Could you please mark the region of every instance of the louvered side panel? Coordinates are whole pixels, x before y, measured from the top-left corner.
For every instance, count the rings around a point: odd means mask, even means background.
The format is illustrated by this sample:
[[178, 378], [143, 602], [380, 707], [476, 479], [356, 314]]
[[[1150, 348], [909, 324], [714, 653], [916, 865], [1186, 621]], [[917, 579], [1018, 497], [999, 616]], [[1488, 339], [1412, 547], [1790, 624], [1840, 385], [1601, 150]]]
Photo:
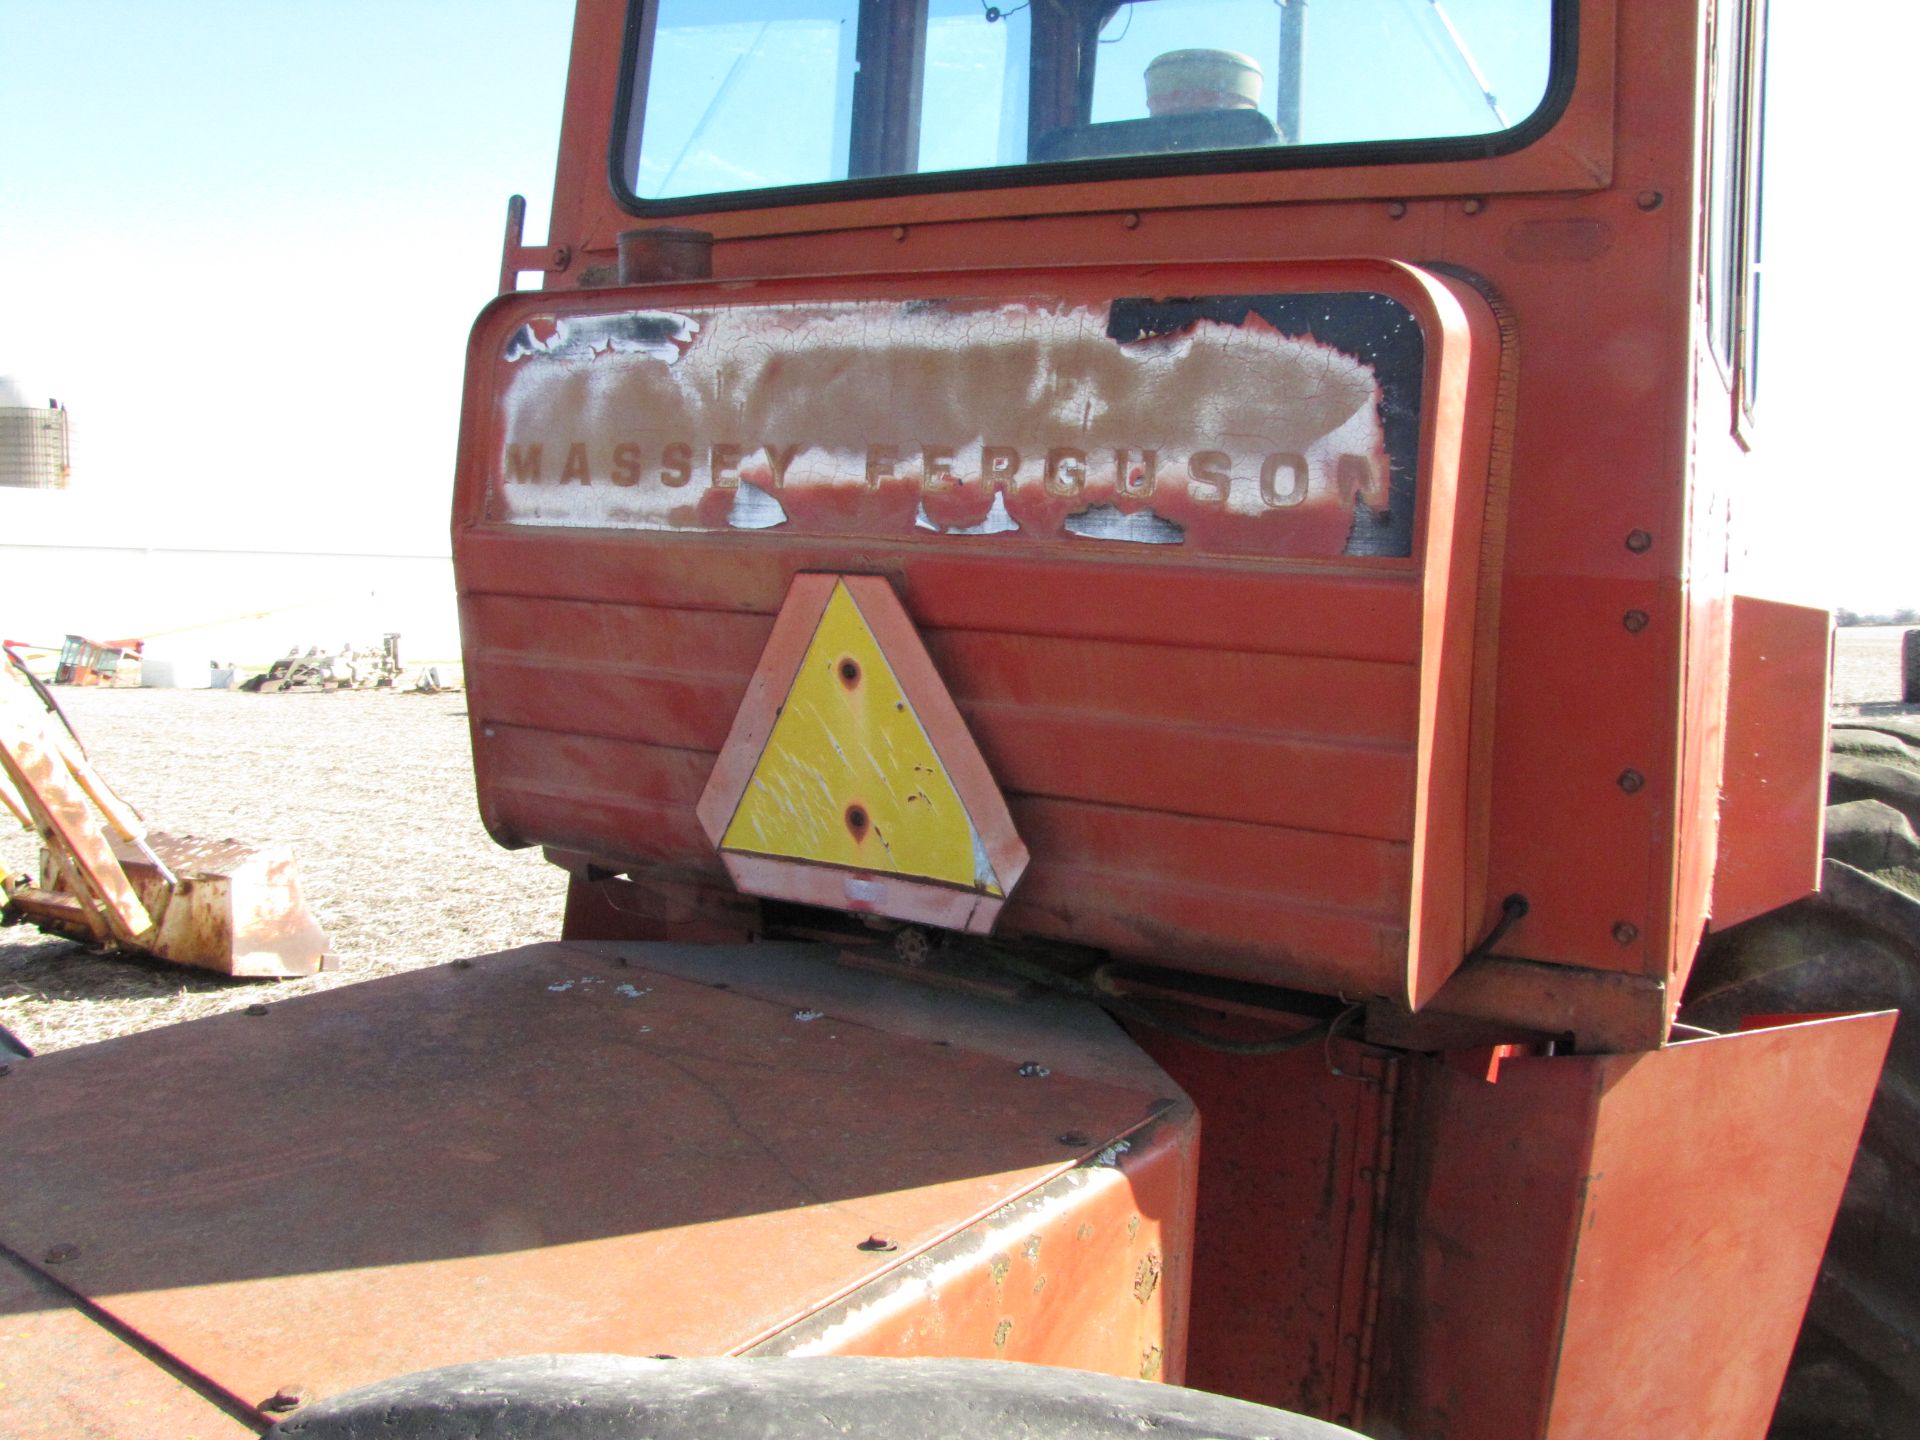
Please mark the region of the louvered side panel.
[[[1219, 973], [1337, 987], [1361, 978], [1390, 990], [1405, 953], [1410, 863], [1411, 750], [1392, 738], [1412, 728], [1412, 668], [1346, 659], [947, 630], [929, 632], [929, 647], [1002, 787], [1035, 859], [1008, 913], [1008, 928], [1152, 959], [1172, 955]], [[772, 621], [758, 614], [481, 594], [463, 602], [481, 804], [490, 827], [503, 838], [593, 854], [613, 868], [665, 873], [724, 888], [728, 883], [693, 813]]]

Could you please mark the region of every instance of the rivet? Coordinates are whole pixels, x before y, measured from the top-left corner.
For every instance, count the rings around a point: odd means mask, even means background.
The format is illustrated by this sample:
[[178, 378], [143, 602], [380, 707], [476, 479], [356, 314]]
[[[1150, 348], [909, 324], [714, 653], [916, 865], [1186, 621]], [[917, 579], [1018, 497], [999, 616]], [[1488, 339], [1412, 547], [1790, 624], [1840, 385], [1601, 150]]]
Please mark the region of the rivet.
[[572, 256], [570, 248], [565, 246], [555, 247], [552, 255], [550, 268], [557, 272], [563, 272], [571, 265]]
[[1397, 220], [1404, 218], [1408, 212], [1408, 207], [1405, 201], [1394, 200], [1387, 203], [1386, 212], [1390, 219]]
[[1057, 1136], [1058, 1143], [1073, 1148], [1084, 1148], [1092, 1143], [1092, 1137], [1084, 1132], [1074, 1131], [1068, 1131]]
[[1646, 628], [1649, 622], [1648, 613], [1643, 610], [1634, 609], [1626, 612], [1622, 618], [1622, 624], [1629, 633], [1638, 634]]
[[856, 1248], [865, 1252], [890, 1252], [897, 1251], [898, 1245], [892, 1238], [882, 1233], [876, 1232], [857, 1244]]
[[1621, 921], [1614, 925], [1611, 932], [1613, 939], [1622, 946], [1630, 945], [1638, 938], [1640, 933], [1637, 926], [1629, 922]]
[[1137, 212], [1127, 212], [1122, 218], [1122, 223], [1125, 228], [1131, 230], [1139, 229], [1141, 222], [1141, 215]]
[[48, 1264], [62, 1264], [78, 1258], [81, 1252], [78, 1246], [70, 1243], [62, 1243], [54, 1246], [44, 1253], [43, 1261]]
[[463, 957], [454, 960], [452, 963], [452, 968], [462, 970], [471, 969], [473, 964], [472, 959]]
[[1651, 212], [1660, 208], [1664, 201], [1663, 193], [1656, 190], [1643, 190], [1636, 195], [1636, 203], [1638, 208], [1644, 212]]
[[1462, 207], [1464, 213], [1471, 216], [1481, 214], [1486, 207], [1487, 203], [1482, 197], [1471, 197], [1463, 200]]
[[1633, 794], [1642, 789], [1645, 783], [1645, 778], [1642, 773], [1634, 769], [1629, 768], [1622, 771], [1618, 778], [1617, 782], [1620, 789], [1627, 794]]
[[1018, 1067], [1017, 1074], [1024, 1078], [1045, 1078], [1051, 1074], [1050, 1068], [1036, 1061], [1028, 1061], [1023, 1063]]
[[247, 1006], [244, 1013], [250, 1016], [266, 1016], [269, 1012], [269, 1005], [262, 1003], [255, 1003]]
[[1639, 529], [1635, 529], [1628, 534], [1625, 540], [1626, 548], [1631, 552], [1637, 554], [1644, 553], [1650, 549], [1653, 543], [1653, 538], [1649, 532]]
[[892, 234], [893, 238], [896, 242], [904, 242], [908, 237], [909, 232], [907, 227], [903, 225], [899, 225], [894, 227]]

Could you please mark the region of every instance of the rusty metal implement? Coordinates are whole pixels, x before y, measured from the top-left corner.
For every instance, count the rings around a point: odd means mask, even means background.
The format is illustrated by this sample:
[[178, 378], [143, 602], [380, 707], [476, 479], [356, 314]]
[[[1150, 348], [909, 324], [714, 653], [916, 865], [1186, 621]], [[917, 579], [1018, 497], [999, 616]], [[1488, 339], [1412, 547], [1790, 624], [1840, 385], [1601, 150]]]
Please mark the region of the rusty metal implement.
[[303, 976], [332, 966], [328, 937], [306, 909], [289, 848], [176, 836], [149, 830], [140, 815], [105, 783], [67, 729], [54, 723], [10, 666], [0, 667], [0, 807], [37, 832], [43, 847], [38, 883], [0, 872], [0, 921], [32, 923], [50, 934], [237, 976], [268, 977]]

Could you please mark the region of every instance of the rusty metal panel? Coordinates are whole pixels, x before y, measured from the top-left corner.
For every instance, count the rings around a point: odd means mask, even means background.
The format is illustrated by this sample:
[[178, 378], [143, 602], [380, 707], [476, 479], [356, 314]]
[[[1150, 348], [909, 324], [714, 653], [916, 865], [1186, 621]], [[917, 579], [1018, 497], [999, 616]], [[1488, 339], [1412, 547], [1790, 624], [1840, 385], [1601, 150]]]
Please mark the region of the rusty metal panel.
[[11, 1440], [241, 1440], [258, 1432], [77, 1307], [64, 1292], [15, 1258], [0, 1251], [0, 1434]]
[[1183, 1383], [1194, 1214], [1194, 1173], [1200, 1124], [1191, 1106], [1182, 1104], [1161, 1114], [1155, 1121], [919, 1257], [756, 1347], [753, 1354], [935, 1355], [1016, 1361]]
[[[1008, 1006], [1003, 1021], [958, 997], [915, 996], [897, 1018], [871, 975], [806, 1005], [672, 974], [639, 947], [545, 945], [384, 979], [15, 1064], [0, 1109], [0, 1244], [37, 1261], [119, 1321], [250, 1406], [295, 1383], [315, 1397], [403, 1372], [487, 1357], [546, 1351], [711, 1354], [741, 1350], [866, 1284], [1123, 1138], [1180, 1097], [1098, 1012], [1092, 1040]], [[808, 946], [754, 946], [755, 963], [806, 971]], [[861, 1248], [879, 1233], [896, 1249]]]
[[1360, 1413], [1371, 1362], [1383, 1189], [1390, 1164], [1395, 1063], [1348, 1040], [1268, 1057], [1231, 1056], [1158, 1034], [1144, 1033], [1138, 1038], [1199, 1106], [1207, 1131], [1200, 1162], [1187, 1384], [1347, 1424]]
[[1602, 1434], [1673, 1434], [1712, 1440], [1757, 1440], [1767, 1427], [1895, 1019], [1891, 1012], [1775, 1024], [1635, 1055], [1503, 1059], [1492, 1083], [1431, 1060], [1410, 1069], [1392, 1199], [1380, 1332], [1383, 1357], [1365, 1423], [1438, 1440], [1580, 1440]]
[[[503, 842], [555, 845], [644, 880], [715, 873], [683, 814], [682, 751], [718, 753], [788, 584], [804, 571], [858, 571], [898, 593], [1019, 826], [1036, 807], [1053, 838], [1000, 918], [1001, 933], [1064, 937], [1146, 957], [1177, 949], [1198, 969], [1425, 1002], [1470, 945], [1466, 740], [1490, 392], [1498, 344], [1484, 301], [1450, 282], [1407, 267], [1355, 261], [1340, 265], [1194, 267], [1156, 275], [1149, 299], [1129, 272], [1084, 269], [651, 288], [642, 307], [627, 293], [505, 297], [482, 318], [473, 339], [455, 539], [482, 815]], [[1249, 890], [1223, 873], [1258, 865], [1273, 879]], [[629, 741], [637, 774], [600, 741]]]
[[1832, 654], [1831, 617], [1827, 611], [1738, 595], [1734, 596], [1724, 772], [1720, 788], [1719, 846], [1712, 890], [1711, 925], [1717, 931], [1816, 892], [1819, 888], [1826, 792], [1827, 708]]

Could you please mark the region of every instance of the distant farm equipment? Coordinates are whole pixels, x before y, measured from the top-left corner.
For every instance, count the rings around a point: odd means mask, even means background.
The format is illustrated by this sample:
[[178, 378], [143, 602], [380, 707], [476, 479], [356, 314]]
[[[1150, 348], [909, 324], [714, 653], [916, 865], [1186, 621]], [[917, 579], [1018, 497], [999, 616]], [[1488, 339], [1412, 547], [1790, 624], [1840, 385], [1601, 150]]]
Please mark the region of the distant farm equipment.
[[350, 642], [331, 652], [314, 645], [302, 653], [297, 646], [271, 666], [266, 673], [249, 678], [238, 687], [252, 693], [274, 693], [298, 690], [333, 690], [395, 687], [404, 672], [399, 651], [400, 635], [396, 632], [385, 633], [377, 645], [357, 646]]

